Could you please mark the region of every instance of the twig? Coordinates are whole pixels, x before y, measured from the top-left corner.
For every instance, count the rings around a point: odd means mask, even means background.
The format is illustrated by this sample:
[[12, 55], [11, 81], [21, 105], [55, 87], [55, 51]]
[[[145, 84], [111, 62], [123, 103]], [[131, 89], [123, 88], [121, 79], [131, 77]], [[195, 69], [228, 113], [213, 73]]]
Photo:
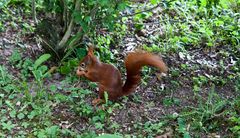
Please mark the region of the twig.
[[97, 4], [90, 12], [90, 17], [92, 17], [94, 19], [99, 6]]
[[153, 10], [159, 7], [161, 3], [159, 3], [159, 4], [149, 9], [148, 9], [138, 12], [130, 14], [120, 16], [120, 18], [125, 17], [133, 16], [144, 12], [148, 12]]
[[173, 22], [182, 23], [187, 22], [185, 20], [179, 21], [181, 20], [168, 19], [164, 19], [166, 20], [160, 20], [156, 22], [149, 22], [137, 23], [129, 22], [123, 23], [128, 25], [139, 24], [148, 24], [149, 25], [158, 24], [169, 21], [169, 22]]
[[48, 42], [44, 39], [40, 37], [39, 37], [46, 45], [47, 46], [53, 51], [58, 58], [59, 60], [60, 58], [60, 56], [58, 54]]

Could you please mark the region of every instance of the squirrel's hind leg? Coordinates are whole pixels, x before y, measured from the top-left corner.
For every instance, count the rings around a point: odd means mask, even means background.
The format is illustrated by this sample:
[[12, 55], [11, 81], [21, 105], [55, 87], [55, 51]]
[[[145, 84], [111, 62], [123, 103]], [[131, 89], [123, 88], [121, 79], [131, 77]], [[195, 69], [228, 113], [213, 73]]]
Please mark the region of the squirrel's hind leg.
[[94, 99], [92, 102], [93, 105], [97, 105], [101, 103], [102, 103], [106, 102], [102, 99], [104, 99], [104, 87], [102, 85], [98, 84], [99, 89], [98, 96], [99, 94], [98, 98]]

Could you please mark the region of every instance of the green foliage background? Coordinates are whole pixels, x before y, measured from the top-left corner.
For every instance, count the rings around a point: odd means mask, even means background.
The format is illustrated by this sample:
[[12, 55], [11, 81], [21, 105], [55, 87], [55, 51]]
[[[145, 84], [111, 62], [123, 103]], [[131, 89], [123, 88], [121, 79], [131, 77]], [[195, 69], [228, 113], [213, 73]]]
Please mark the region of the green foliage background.
[[[21, 36], [25, 37], [32, 33], [39, 40], [46, 54], [38, 55], [36, 59], [23, 56], [24, 46], [25, 41], [20, 37], [13, 45], [19, 49], [13, 51], [11, 56], [7, 60], [10, 65], [0, 65], [0, 137], [63, 137], [153, 137], [163, 134], [168, 127], [173, 128], [175, 137], [201, 137], [203, 133], [207, 135], [211, 133], [222, 132], [222, 123], [231, 137], [236, 137], [240, 135], [240, 100], [239, 96], [240, 86], [240, 31], [240, 8], [240, 0], [194, 0], [190, 1], [180, 0], [151, 0], [146, 3], [138, 3], [122, 0], [49, 0], [1, 0], [0, 5], [0, 33], [7, 31], [6, 23]], [[177, 114], [167, 114], [159, 119], [130, 123], [132, 131], [128, 133], [120, 131], [125, 124], [121, 124], [111, 118], [117, 111], [129, 109], [128, 104], [133, 102], [139, 104], [145, 101], [134, 94], [132, 100], [125, 96], [121, 102], [111, 102], [106, 99], [107, 103], [102, 105], [102, 108], [93, 106], [86, 100], [96, 97], [91, 91], [96, 88], [96, 84], [82, 79], [80, 81], [89, 84], [89, 90], [73, 86], [80, 80], [76, 76], [74, 71], [80, 59], [85, 56], [87, 43], [91, 42], [100, 49], [96, 54], [102, 61], [122, 67], [115, 55], [120, 55], [120, 49], [121, 41], [129, 35], [135, 35], [135, 32], [144, 30], [148, 20], [154, 17], [152, 10], [145, 10], [159, 5], [162, 10], [159, 21], [164, 33], [150, 36], [151, 43], [143, 44], [142, 49], [153, 52], [161, 52], [166, 58], [177, 53], [181, 60], [194, 62], [190, 55], [192, 50], [199, 49], [203, 51], [216, 51], [220, 57], [218, 64], [217, 73], [209, 74], [193, 74], [197, 70], [204, 70], [204, 67], [198, 65], [192, 66], [184, 62], [170, 66], [169, 76], [166, 81], [172, 86], [163, 91], [156, 85], [156, 94], [165, 94], [170, 95], [183, 86], [185, 78], [190, 82], [193, 95], [192, 99], [196, 101], [196, 105], [184, 107]], [[47, 63], [51, 61], [57, 61], [57, 72], [65, 74], [64, 79], [57, 83], [46, 85], [48, 80], [53, 80], [54, 77]], [[222, 98], [215, 89], [216, 86], [223, 87], [227, 84], [231, 84], [234, 88], [233, 92], [236, 96], [229, 100]], [[163, 107], [170, 108], [174, 106], [178, 107], [182, 100], [171, 96], [163, 98], [161, 102]], [[151, 78], [151, 70], [143, 69], [143, 86]], [[33, 24], [24, 20], [24, 16], [34, 20], [32, 6], [34, 1], [37, 21]], [[207, 85], [212, 88], [205, 97], [200, 94]], [[63, 108], [67, 110], [69, 122], [63, 119], [65, 115], [58, 110]], [[231, 56], [236, 63], [228, 67], [226, 60]], [[71, 127], [78, 123], [83, 124], [85, 128], [78, 129]], [[110, 132], [115, 135], [105, 135], [99, 136], [100, 132]], [[134, 24], [130, 27], [135, 31], [129, 31], [129, 20]], [[147, 108], [155, 105], [152, 103], [146, 103]], [[18, 70], [19, 74], [12, 72], [11, 68]], [[184, 80], [176, 80], [181, 76], [185, 75]], [[66, 40], [62, 41], [65, 35], [69, 35]], [[6, 48], [0, 44], [0, 50]], [[1, 61], [7, 57], [0, 56]], [[132, 11], [126, 15], [125, 11]], [[106, 31], [105, 35], [99, 32]], [[21, 31], [17, 30], [20, 25]], [[70, 36], [67, 30], [70, 29]]]

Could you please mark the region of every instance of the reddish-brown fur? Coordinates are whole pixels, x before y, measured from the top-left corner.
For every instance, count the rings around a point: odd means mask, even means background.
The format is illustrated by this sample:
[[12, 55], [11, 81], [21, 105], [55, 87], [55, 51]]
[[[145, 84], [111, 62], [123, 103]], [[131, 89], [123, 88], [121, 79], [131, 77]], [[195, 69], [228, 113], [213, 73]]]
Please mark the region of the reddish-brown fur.
[[98, 83], [99, 91], [99, 98], [102, 99], [105, 91], [108, 93], [108, 96], [110, 100], [114, 100], [122, 96], [127, 95], [134, 91], [138, 84], [140, 83], [141, 79], [140, 72], [142, 67], [146, 65], [156, 67], [162, 72], [167, 72], [167, 67], [160, 57], [156, 55], [150, 53], [144, 52], [133, 52], [127, 55], [127, 56], [125, 60], [125, 64], [127, 72], [127, 77], [126, 81], [124, 85], [122, 84], [121, 75], [121, 74], [117, 68], [112, 65], [104, 63], [103, 63], [97, 59], [93, 52], [93, 48], [91, 46], [88, 51], [88, 53], [80, 63], [80, 64], [77, 71], [77, 75], [80, 76], [84, 76], [91, 81], [96, 82]]

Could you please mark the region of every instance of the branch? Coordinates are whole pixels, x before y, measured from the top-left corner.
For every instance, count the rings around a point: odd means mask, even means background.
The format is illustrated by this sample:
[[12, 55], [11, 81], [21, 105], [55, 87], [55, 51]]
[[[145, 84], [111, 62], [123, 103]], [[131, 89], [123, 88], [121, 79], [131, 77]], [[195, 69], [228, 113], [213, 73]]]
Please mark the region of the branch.
[[76, 39], [72, 40], [69, 44], [67, 48], [68, 49], [73, 49], [74, 45], [75, 45], [81, 40], [83, 35], [82, 32], [82, 28], [80, 27], [77, 34], [75, 35]]
[[68, 23], [67, 13], [68, 15], [67, 11], [68, 13], [67, 1], [65, 0], [60, 0], [61, 5], [63, 8], [63, 13], [62, 17], [64, 25], [63, 30], [64, 33], [67, 29]]
[[74, 23], [73, 18], [70, 23], [68, 28], [67, 29], [67, 30], [64, 35], [62, 39], [59, 43], [59, 47], [58, 45], [57, 49], [62, 49], [65, 45], [71, 34], [74, 26]]
[[33, 18], [35, 25], [37, 24], [36, 11], [36, 9], [35, 0], [32, 0], [32, 12]]
[[[59, 47], [58, 45], [57, 50], [62, 49], [65, 45], [71, 34], [74, 27], [74, 18], [72, 15], [72, 18], [66, 32], [63, 37], [61, 41], [59, 43]], [[75, 11], [79, 10], [80, 6], [80, 2], [77, 0], [75, 4]]]
[[138, 12], [130, 14], [120, 16], [119, 18], [132, 16], [146, 12], [152, 11], [153, 10], [159, 7], [160, 6], [160, 2], [159, 4], [149, 9], [148, 9]]

